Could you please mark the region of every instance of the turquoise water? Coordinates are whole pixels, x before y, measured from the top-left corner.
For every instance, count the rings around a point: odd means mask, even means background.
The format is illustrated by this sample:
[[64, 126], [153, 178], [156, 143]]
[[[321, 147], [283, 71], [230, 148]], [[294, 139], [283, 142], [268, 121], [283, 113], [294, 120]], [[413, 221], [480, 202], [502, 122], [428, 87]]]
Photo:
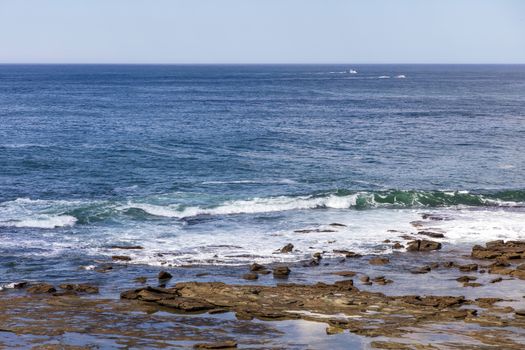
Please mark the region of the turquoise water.
[[[144, 246], [140, 251], [124, 252], [133, 257], [132, 263], [156, 266], [190, 264], [239, 264], [254, 261], [299, 260], [316, 250], [348, 249], [374, 253], [380, 241], [397, 236], [388, 230], [414, 231], [410, 223], [429, 210], [452, 219], [435, 224], [447, 232], [448, 244], [523, 237], [525, 190], [525, 66], [397, 65], [204, 66], [66, 65], [35, 66], [0, 65], [0, 277], [3, 282], [46, 275], [68, 276], [81, 267], [88, 270], [116, 252], [107, 248], [115, 244]], [[299, 251], [286, 256], [274, 255], [274, 250], [292, 240]], [[332, 230], [336, 232], [295, 233], [302, 229]], [[330, 227], [331, 222], [345, 223], [346, 227]]]

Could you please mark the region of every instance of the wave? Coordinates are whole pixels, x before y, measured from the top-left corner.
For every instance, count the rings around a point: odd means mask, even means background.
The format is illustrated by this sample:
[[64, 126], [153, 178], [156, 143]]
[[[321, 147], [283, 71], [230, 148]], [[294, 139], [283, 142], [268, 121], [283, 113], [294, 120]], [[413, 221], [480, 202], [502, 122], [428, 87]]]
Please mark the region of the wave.
[[460, 206], [484, 206], [513, 207], [525, 205], [525, 191], [508, 191], [493, 195], [473, 194], [467, 191], [396, 191], [360, 192], [350, 193], [344, 190], [340, 190], [329, 194], [320, 194], [304, 196], [282, 196], [229, 201], [212, 207], [174, 205], [162, 206], [144, 203], [128, 203], [127, 208], [133, 208], [140, 209], [151, 215], [182, 219], [202, 215], [222, 215], [266, 213], [295, 210], [318, 209], [353, 209], [390, 208], [414, 208]]
[[199, 205], [190, 205], [181, 198], [172, 198], [170, 202], [162, 201], [152, 198], [134, 198], [127, 201], [70, 201], [58, 200], [54, 201], [23, 199], [0, 203], [0, 227], [30, 227], [48, 229], [72, 226], [76, 224], [85, 225], [108, 220], [150, 220], [156, 218], [174, 218], [182, 220], [193, 217], [206, 215], [213, 216], [244, 214], [257, 214], [298, 210], [335, 209], [342, 210], [347, 209], [362, 210], [378, 208], [432, 208], [461, 206], [470, 207], [525, 207], [525, 190], [512, 190], [488, 193], [472, 193], [468, 191], [427, 191], [405, 190], [354, 191], [344, 190], [334, 190], [305, 195], [261, 197], [231, 200]]
[[62, 227], [68, 227], [73, 226], [77, 222], [77, 218], [67, 215], [62, 215], [58, 216], [39, 216], [34, 218], [30, 218], [18, 220], [12, 220], [0, 222], [0, 226], [6, 227], [29, 228], [35, 228], [50, 229]]
[[202, 182], [203, 185], [226, 184], [297, 184], [297, 182], [293, 180], [289, 179], [279, 179], [277, 180], [241, 180], [219, 181], [206, 181]]

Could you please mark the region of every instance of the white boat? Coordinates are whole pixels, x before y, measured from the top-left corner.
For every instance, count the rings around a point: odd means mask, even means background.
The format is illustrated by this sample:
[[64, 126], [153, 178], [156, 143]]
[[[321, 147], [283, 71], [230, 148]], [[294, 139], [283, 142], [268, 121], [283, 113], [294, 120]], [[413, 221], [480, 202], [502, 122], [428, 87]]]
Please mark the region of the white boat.
[[357, 71], [353, 69], [351, 69], [347, 72], [350, 74], [357, 74]]

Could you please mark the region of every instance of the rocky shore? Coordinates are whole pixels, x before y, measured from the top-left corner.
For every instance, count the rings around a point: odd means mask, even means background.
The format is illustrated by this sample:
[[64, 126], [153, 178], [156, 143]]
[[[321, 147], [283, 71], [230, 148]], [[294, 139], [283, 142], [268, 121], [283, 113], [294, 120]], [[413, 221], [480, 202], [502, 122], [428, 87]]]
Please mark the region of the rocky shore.
[[[121, 300], [97, 297], [98, 286], [82, 283], [63, 283], [55, 286], [47, 283], [17, 283], [12, 290], [0, 293], [0, 346], [19, 345], [33, 348], [35, 341], [46, 343], [45, 348], [87, 348], [104, 338], [109, 347], [130, 346], [147, 346], [173, 348], [281, 348], [308, 348], [308, 344], [287, 335], [287, 331], [277, 329], [284, 323], [263, 321], [275, 321], [324, 325], [324, 338], [338, 340], [333, 346], [343, 348], [352, 341], [364, 348], [393, 349], [523, 349], [525, 345], [525, 241], [493, 241], [471, 247], [468, 252], [441, 252], [441, 242], [418, 238], [406, 243], [406, 252], [374, 256], [361, 256], [350, 251], [339, 250], [340, 258], [323, 258], [325, 252], [316, 253], [308, 260], [298, 264], [250, 265], [238, 277], [239, 283], [176, 281], [177, 270], [159, 271], [158, 275], [139, 277], [135, 281], [139, 288], [121, 291]], [[435, 293], [416, 294], [411, 292], [418, 283], [436, 283], [426, 287], [438, 291], [444, 281], [454, 286], [446, 289], [451, 294]], [[59, 339], [65, 334], [76, 334], [85, 341], [66, 344]], [[290, 282], [297, 273], [310, 276], [311, 283]], [[291, 243], [279, 250], [284, 254], [294, 249]], [[334, 281], [314, 281], [321, 274]], [[274, 281], [261, 284], [261, 279]], [[415, 286], [406, 285], [405, 281], [411, 281]], [[177, 330], [179, 335], [174, 337], [172, 330]], [[386, 242], [396, 246], [400, 242]], [[440, 278], [428, 279], [434, 274]]]

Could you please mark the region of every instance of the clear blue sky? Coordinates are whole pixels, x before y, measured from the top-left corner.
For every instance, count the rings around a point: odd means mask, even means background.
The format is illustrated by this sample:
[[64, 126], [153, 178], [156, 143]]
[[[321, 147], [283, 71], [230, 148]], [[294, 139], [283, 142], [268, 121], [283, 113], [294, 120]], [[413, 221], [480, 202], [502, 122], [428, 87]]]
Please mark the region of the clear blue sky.
[[234, 0], [0, 0], [0, 62], [9, 63], [204, 63], [525, 63], [525, 0]]

